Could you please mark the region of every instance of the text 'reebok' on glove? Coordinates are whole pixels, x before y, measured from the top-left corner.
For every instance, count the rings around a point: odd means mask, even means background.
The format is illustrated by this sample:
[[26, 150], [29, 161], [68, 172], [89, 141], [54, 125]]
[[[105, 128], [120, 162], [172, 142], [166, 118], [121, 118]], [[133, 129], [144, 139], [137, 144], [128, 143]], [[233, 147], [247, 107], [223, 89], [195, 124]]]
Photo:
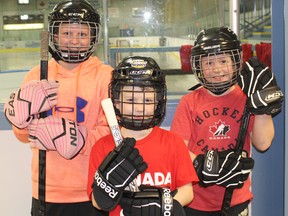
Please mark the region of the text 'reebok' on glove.
[[99, 167], [95, 174], [94, 179], [93, 186], [92, 184], [94, 198], [98, 206], [103, 210], [108, 211], [115, 208], [122, 196], [122, 194], [126, 186], [128, 186], [137, 176], [139, 174], [143, 172], [147, 169], [147, 165], [144, 161], [138, 150], [134, 147], [136, 142], [135, 138], [125, 138], [121, 144], [108, 154]]
[[67, 159], [71, 159], [77, 155], [85, 144], [85, 140], [87, 135], [87, 131], [85, 126], [81, 126], [76, 123], [72, 120], [70, 120], [54, 116], [49, 116], [45, 118], [33, 119], [29, 125], [28, 124], [29, 139], [31, 146], [43, 150], [55, 150], [63, 157]]
[[177, 192], [177, 190], [172, 192], [169, 188], [163, 188], [152, 186], [141, 185], [139, 188], [141, 190], [138, 192], [134, 192], [124, 191], [121, 199], [120, 204], [123, 210], [124, 216], [158, 216], [167, 215], [184, 216], [185, 214], [184, 209], [178, 201], [173, 198]]
[[266, 114], [274, 116], [280, 112], [282, 107], [283, 94], [280, 88], [277, 84], [276, 79], [274, 75], [270, 70], [268, 66], [260, 62], [257, 58], [253, 57], [248, 60], [245, 64], [244, 67], [239, 76], [238, 83], [242, 89], [249, 99], [248, 104], [249, 111], [253, 114], [259, 115]]
[[229, 187], [240, 188], [244, 185], [244, 183], [248, 178], [254, 166], [254, 160], [247, 156], [247, 152], [243, 151], [241, 155], [234, 152], [234, 150], [227, 150], [219, 152], [216, 150], [210, 150], [203, 154], [197, 155], [193, 163], [197, 173], [199, 180], [199, 185], [206, 187], [215, 184], [225, 187]]
[[31, 81], [26, 84], [22, 87], [10, 95], [9, 101], [5, 103], [4, 108], [4, 112], [6, 117], [12, 124], [18, 128], [22, 129], [26, 127], [33, 120], [32, 116], [45, 111], [49, 110], [56, 105], [57, 101], [57, 93], [59, 84], [54, 80], [48, 80], [50, 81], [44, 79], [40, 81], [36, 80]]

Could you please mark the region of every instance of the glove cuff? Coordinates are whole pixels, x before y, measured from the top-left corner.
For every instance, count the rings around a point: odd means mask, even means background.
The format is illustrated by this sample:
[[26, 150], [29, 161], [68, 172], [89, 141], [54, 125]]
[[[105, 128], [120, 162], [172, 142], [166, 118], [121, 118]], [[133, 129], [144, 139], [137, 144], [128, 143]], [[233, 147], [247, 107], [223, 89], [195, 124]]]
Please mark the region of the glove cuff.
[[33, 118], [30, 114], [30, 110], [28, 107], [28, 102], [24, 100], [21, 99], [20, 96], [21, 89], [16, 90], [18, 91], [13, 92], [10, 96], [9, 101], [4, 104], [4, 113], [7, 120], [13, 125], [19, 129], [23, 129], [27, 127], [33, 119]]
[[115, 208], [116, 206], [119, 202], [122, 196], [122, 191], [118, 189], [107, 181], [101, 172], [97, 171], [94, 177], [94, 181], [92, 185], [93, 190], [94, 198], [97, 204], [102, 210], [109, 211]]
[[159, 191], [162, 198], [162, 215], [172, 215], [173, 213], [173, 209], [174, 207], [173, 202], [173, 200], [174, 202], [173, 197], [171, 193], [171, 190], [167, 188], [160, 188]]
[[274, 115], [278, 114], [281, 110], [281, 103], [283, 99], [283, 94], [279, 86], [274, 86], [261, 90], [262, 91], [257, 91], [253, 94], [251, 96], [248, 105], [249, 110], [252, 114], [261, 115], [261, 114]]
[[[140, 206], [143, 204], [142, 208], [147, 208], [147, 202], [153, 202], [156, 200], [160, 200], [158, 201], [161, 206], [160, 211], [161, 211], [159, 215], [169, 215], [180, 216], [184, 216], [185, 214], [184, 210], [182, 206], [177, 200], [173, 199], [178, 190], [172, 191], [168, 188], [164, 188], [145, 185], [141, 185], [140, 187], [140, 191], [138, 192], [124, 192], [124, 196], [131, 198], [135, 200], [146, 200], [142, 202]], [[143, 212], [147, 213], [148, 212], [153, 212], [154, 214], [150, 214], [155, 216], [155, 210], [153, 208], [153, 210], [145, 212], [140, 210], [134, 211], [137, 212], [141, 212], [141, 214], [136, 214], [139, 215], [146, 215], [148, 214], [143, 214]], [[135, 204], [139, 206], [139, 203]]]

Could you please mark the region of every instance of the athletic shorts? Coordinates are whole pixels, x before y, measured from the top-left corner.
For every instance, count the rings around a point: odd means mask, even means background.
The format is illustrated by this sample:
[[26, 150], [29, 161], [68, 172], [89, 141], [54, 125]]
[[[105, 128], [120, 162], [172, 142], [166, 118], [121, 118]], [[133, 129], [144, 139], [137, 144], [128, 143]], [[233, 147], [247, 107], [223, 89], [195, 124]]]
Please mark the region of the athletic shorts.
[[[246, 202], [234, 206], [229, 208], [229, 212], [228, 215], [231, 216], [248, 216], [249, 214], [248, 209], [249, 201], [246, 201]], [[193, 209], [188, 207], [184, 207], [184, 208], [186, 215], [187, 216], [221, 216], [221, 211], [207, 212], [209, 211], [201, 211]]]
[[[107, 212], [101, 211], [97, 209], [93, 206], [91, 202], [68, 203], [52, 203], [46, 202], [46, 212], [45, 216], [107, 216], [110, 214]], [[39, 201], [34, 198], [32, 198], [32, 204], [31, 215], [34, 216], [38, 216], [38, 209]]]

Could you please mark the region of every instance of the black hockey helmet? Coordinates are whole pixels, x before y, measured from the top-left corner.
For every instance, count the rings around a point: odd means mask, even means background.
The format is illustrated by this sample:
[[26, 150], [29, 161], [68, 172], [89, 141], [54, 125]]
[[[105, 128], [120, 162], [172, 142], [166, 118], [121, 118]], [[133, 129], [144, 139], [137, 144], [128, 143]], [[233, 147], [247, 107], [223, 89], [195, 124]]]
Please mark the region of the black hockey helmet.
[[[242, 63], [242, 49], [241, 44], [236, 35], [230, 28], [224, 26], [220, 27], [215, 27], [207, 29], [202, 30], [197, 36], [193, 47], [191, 51], [191, 62], [192, 70], [196, 76], [199, 82], [206, 88], [215, 94], [222, 94], [237, 82], [237, 78], [241, 69]], [[201, 64], [202, 57], [206, 57], [220, 55], [218, 54], [223, 54], [230, 57], [233, 62], [233, 74], [231, 80], [222, 82], [210, 82], [205, 79], [202, 69]]]
[[[88, 59], [92, 54], [96, 48], [96, 44], [98, 43], [100, 34], [100, 16], [90, 3], [84, 0], [64, 0], [57, 4], [49, 15], [48, 17], [50, 37], [49, 50], [52, 56], [57, 60], [62, 60], [66, 62], [75, 63], [82, 62]], [[60, 48], [57, 40], [56, 39], [59, 31], [59, 27], [64, 23], [69, 24], [85, 24], [89, 30], [90, 36], [90, 45], [84, 50], [80, 47], [78, 48], [82, 50], [77, 51], [73, 50], [72, 52], [69, 48], [69, 44], [67, 49]], [[77, 39], [81, 40], [81, 35]]]
[[[130, 56], [123, 59], [113, 71], [112, 80], [109, 86], [109, 96], [112, 100], [116, 114], [118, 118], [119, 125], [132, 130], [144, 130], [160, 124], [164, 118], [166, 111], [167, 91], [165, 75], [158, 65], [155, 60], [149, 57], [137, 56]], [[145, 107], [147, 104], [154, 105], [154, 113], [150, 114], [145, 113]], [[143, 101], [134, 101], [134, 94], [135, 93], [143, 93]], [[130, 93], [133, 98], [133, 100], [129, 101], [123, 100], [123, 92]], [[127, 105], [131, 105], [132, 112], [127, 114], [123, 112], [123, 105]], [[147, 102], [145, 99], [149, 93], [153, 93], [153, 101]], [[136, 113], [135, 109], [136, 105], [141, 106], [142, 114]]]

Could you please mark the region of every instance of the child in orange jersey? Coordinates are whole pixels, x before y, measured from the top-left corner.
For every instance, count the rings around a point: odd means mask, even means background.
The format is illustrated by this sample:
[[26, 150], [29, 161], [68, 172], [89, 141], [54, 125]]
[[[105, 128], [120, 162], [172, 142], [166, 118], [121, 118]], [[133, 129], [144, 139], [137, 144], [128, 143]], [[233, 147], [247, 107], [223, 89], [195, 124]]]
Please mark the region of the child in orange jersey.
[[[93, 207], [86, 192], [87, 172], [89, 156], [93, 144], [101, 137], [109, 133], [109, 129], [100, 102], [108, 96], [108, 87], [111, 77], [112, 67], [106, 65], [97, 58], [92, 56], [99, 39], [100, 17], [94, 8], [86, 1], [77, 1], [65, 0], [56, 5], [48, 17], [50, 38], [49, 50], [53, 58], [48, 62], [48, 79], [39, 81], [40, 77], [40, 69], [39, 65], [33, 68], [26, 76], [20, 89], [14, 93], [5, 105], [5, 114], [7, 118], [13, 125], [13, 129], [17, 138], [23, 142], [30, 142], [33, 154], [32, 165], [32, 184], [33, 188], [32, 215], [36, 216], [43, 206], [38, 197], [38, 159], [39, 149], [46, 151], [46, 166], [45, 205], [46, 209], [44, 213], [48, 216], [67, 216], [73, 215], [86, 216], [105, 215]], [[48, 116], [44, 118], [38, 118], [38, 114], [47, 110]]]

